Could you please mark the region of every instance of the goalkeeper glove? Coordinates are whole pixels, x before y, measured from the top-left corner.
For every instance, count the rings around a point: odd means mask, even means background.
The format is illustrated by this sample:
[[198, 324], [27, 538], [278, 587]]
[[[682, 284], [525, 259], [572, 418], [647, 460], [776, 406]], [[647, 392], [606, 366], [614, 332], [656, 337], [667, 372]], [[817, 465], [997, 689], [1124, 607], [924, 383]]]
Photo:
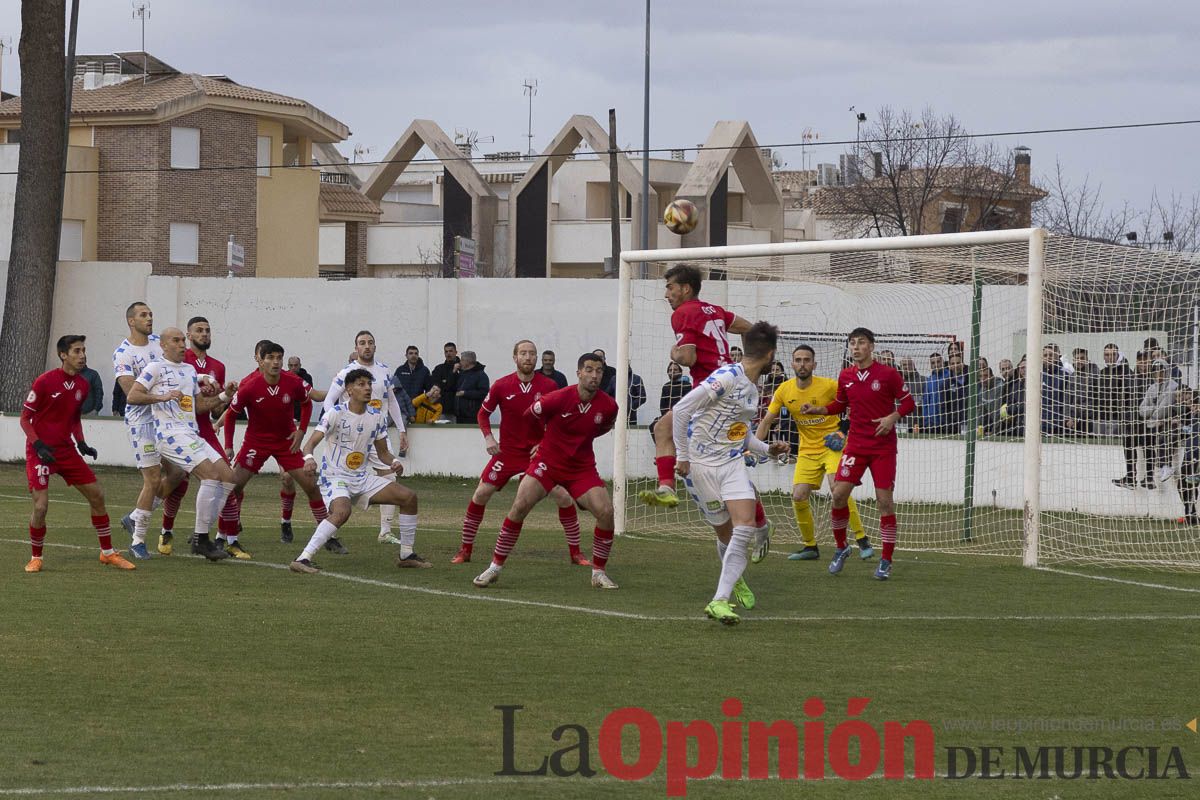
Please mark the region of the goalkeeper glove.
[[54, 464], [56, 460], [50, 447], [39, 439], [33, 443], [33, 447], [40, 461], [46, 465]]
[[90, 446], [84, 441], [79, 441], [77, 444], [77, 449], [81, 456], [88, 456], [95, 460], [98, 458], [98, 452], [95, 448]]
[[844, 448], [846, 439], [844, 435], [840, 432], [834, 432], [827, 435], [824, 440], [825, 446], [829, 449], [836, 452], [840, 451]]

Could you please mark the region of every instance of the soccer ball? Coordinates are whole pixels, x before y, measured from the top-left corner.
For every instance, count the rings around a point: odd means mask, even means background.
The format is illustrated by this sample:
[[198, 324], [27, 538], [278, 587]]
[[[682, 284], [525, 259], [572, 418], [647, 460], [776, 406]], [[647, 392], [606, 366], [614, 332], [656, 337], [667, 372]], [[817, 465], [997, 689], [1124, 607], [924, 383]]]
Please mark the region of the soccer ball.
[[667, 206], [663, 215], [664, 224], [672, 232], [679, 235], [684, 235], [694, 230], [699, 221], [699, 211], [693, 202], [685, 199], [676, 199]]

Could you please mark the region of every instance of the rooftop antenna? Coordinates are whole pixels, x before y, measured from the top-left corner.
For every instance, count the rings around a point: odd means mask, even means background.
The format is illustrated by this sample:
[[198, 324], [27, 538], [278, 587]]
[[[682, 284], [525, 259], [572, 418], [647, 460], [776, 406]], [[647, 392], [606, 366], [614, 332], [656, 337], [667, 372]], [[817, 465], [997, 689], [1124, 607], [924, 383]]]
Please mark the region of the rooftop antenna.
[[0, 90], [2, 90], [2, 83], [3, 65], [4, 57], [13, 50], [11, 37], [5, 36], [0, 36]]
[[143, 83], [146, 83], [148, 79], [148, 58], [145, 48], [145, 31], [146, 21], [150, 16], [149, 0], [131, 0], [131, 5], [133, 9], [132, 16], [133, 19], [140, 19], [141, 23], [141, 51], [143, 58]]
[[357, 163], [361, 157], [364, 157], [374, 151], [374, 148], [365, 145], [361, 143], [355, 143], [352, 154], [352, 163]]
[[536, 78], [527, 78], [523, 85], [525, 95], [529, 97], [529, 109], [527, 135], [528, 144], [527, 155], [532, 156], [534, 155], [532, 144], [532, 99], [537, 94], [538, 82]]

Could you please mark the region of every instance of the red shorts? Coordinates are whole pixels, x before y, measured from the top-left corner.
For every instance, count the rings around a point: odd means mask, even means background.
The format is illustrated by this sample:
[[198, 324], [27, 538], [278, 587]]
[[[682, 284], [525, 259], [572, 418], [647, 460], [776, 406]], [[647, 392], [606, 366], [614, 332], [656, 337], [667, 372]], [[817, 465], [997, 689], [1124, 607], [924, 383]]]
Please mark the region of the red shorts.
[[56, 462], [49, 465], [42, 464], [31, 447], [27, 443], [26, 454], [26, 472], [29, 491], [47, 490], [50, 475], [59, 474], [69, 486], [85, 485], [96, 482], [96, 476], [77, 451], [71, 446], [56, 447], [52, 448]]
[[529, 465], [526, 474], [536, 479], [548, 493], [557, 485], [563, 486], [573, 500], [577, 500], [593, 488], [606, 486], [594, 466], [587, 470], [580, 472], [566, 472], [539, 461], [532, 461]]
[[839, 462], [835, 480], [839, 482], [849, 482], [860, 486], [863, 476], [869, 467], [875, 488], [889, 490], [894, 489], [897, 466], [897, 455], [895, 451], [883, 453], [853, 454], [844, 451]]
[[502, 452], [491, 458], [479, 477], [481, 482], [492, 486], [501, 491], [514, 476], [524, 473], [530, 464], [528, 454]]
[[237, 466], [243, 467], [255, 475], [259, 472], [269, 458], [274, 458], [281, 470], [288, 472], [300, 469], [305, 465], [302, 451], [290, 452], [290, 439], [276, 442], [250, 441], [244, 441], [241, 449], [236, 455], [234, 462]]

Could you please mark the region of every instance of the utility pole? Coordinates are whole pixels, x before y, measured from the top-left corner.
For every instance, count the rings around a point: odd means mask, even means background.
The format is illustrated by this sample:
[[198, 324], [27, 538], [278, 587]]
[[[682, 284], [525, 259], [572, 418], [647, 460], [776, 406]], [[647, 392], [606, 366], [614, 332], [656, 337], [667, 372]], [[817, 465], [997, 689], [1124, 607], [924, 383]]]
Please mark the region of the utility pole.
[[[620, 200], [617, 161], [616, 115], [615, 109], [609, 109], [609, 177], [611, 228], [611, 272], [615, 274], [619, 268], [619, 257], [621, 248], [620, 233], [620, 221], [619, 206]], [[632, 212], [631, 214], [631, 231], [632, 229]]]
[[534, 156], [534, 151], [532, 145], [532, 102], [533, 98], [537, 93], [538, 81], [534, 78], [527, 78], [523, 84], [524, 90], [524, 94], [529, 97], [528, 106], [529, 104], [527, 135], [528, 144], [527, 149], [527, 155]]
[[4, 58], [8, 53], [12, 51], [12, 42], [11, 37], [0, 37], [0, 90], [2, 90], [3, 82], [3, 66]]

